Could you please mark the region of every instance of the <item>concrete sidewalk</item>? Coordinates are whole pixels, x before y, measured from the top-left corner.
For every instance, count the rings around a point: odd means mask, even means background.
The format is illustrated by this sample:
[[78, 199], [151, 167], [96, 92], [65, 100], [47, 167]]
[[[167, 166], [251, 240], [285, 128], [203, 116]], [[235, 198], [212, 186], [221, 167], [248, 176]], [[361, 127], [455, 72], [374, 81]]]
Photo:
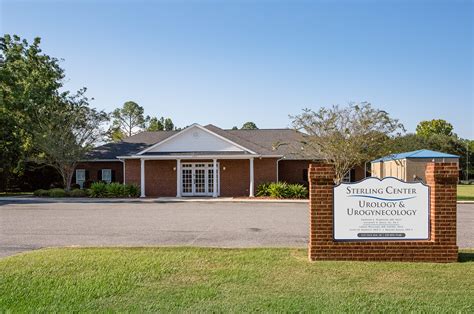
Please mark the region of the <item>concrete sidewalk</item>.
[[93, 203], [164, 203], [187, 202], [200, 202], [207, 203], [205, 202], [216, 203], [222, 202], [229, 203], [304, 203], [308, 203], [308, 199], [285, 199], [251, 198], [243, 198], [221, 197], [216, 198], [208, 197], [170, 197], [148, 198], [87, 198], [89, 197], [77, 198], [66, 197], [60, 198], [41, 197], [21, 196], [17, 196], [15, 197], [0, 197], [0, 204], [5, 203], [17, 202], [30, 203], [34, 202], [37, 203], [88, 203], [86, 202]]

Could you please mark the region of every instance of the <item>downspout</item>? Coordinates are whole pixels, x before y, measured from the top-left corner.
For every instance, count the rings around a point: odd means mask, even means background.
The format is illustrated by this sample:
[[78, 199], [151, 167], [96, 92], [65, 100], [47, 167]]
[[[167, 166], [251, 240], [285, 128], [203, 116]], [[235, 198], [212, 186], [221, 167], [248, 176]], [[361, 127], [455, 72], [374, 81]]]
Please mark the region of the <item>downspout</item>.
[[122, 162], [123, 166], [123, 171], [122, 169], [123, 173], [122, 177], [123, 179], [123, 184], [126, 184], [125, 181], [126, 183], [125, 178], [125, 160], [123, 159], [118, 159]]
[[277, 159], [277, 163], [275, 164], [277, 164], [276, 171], [277, 182], [279, 182], [279, 162], [284, 159], [285, 159], [285, 157], [281, 157], [283, 158]]

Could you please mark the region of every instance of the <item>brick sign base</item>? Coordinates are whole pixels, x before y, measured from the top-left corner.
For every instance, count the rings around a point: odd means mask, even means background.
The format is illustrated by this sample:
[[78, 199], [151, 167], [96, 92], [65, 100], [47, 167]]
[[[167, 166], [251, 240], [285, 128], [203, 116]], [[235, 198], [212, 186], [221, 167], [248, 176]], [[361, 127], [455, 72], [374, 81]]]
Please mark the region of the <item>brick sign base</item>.
[[308, 254], [311, 261], [320, 260], [349, 260], [372, 261], [397, 261], [420, 262], [456, 262], [458, 258], [458, 248], [456, 242], [456, 187], [458, 175], [457, 163], [428, 163], [426, 171], [426, 182], [430, 189], [430, 240], [386, 241], [347, 241], [341, 242], [333, 240], [333, 207], [334, 169], [331, 165], [318, 163], [309, 166], [310, 195], [310, 237]]

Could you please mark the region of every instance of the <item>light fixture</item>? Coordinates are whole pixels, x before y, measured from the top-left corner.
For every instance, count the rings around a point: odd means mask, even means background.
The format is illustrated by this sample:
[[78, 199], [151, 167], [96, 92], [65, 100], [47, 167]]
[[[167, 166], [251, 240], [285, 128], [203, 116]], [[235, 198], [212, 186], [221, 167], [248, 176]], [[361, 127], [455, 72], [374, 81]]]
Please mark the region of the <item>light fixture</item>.
[[226, 169], [226, 167], [224, 166], [222, 168], [224, 172]]
[[177, 168], [175, 167], [173, 167], [173, 171], [176, 171]]

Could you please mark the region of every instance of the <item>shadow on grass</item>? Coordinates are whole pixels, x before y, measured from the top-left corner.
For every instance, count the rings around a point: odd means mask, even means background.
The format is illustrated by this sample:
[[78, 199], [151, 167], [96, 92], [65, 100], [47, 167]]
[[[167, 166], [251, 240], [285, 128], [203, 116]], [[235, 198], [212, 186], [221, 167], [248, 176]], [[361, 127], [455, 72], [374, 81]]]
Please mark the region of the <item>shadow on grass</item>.
[[460, 252], [458, 255], [458, 261], [461, 262], [474, 262], [474, 252]]

